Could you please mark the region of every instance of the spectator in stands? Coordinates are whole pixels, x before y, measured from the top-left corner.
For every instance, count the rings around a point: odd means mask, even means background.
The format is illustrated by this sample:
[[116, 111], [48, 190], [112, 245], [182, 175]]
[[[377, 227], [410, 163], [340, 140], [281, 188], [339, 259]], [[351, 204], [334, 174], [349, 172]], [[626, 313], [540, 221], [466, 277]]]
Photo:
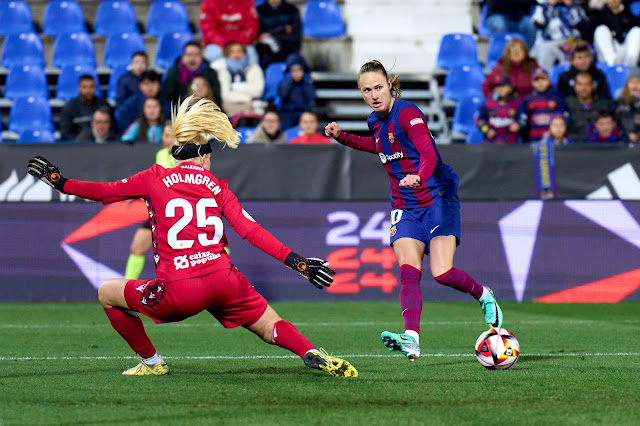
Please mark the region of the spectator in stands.
[[94, 142], [97, 144], [103, 144], [107, 142], [112, 142], [120, 140], [119, 136], [113, 131], [112, 120], [112, 113], [110, 107], [104, 106], [99, 108], [93, 113], [89, 130], [85, 129], [80, 133], [76, 139], [78, 141]]
[[194, 78], [189, 86], [189, 90], [188, 95], [194, 95], [201, 98], [205, 98], [213, 100], [213, 92], [207, 80], [203, 76], [199, 76]]
[[597, 96], [601, 98], [611, 98], [610, 89], [605, 74], [597, 68], [594, 62], [593, 53], [590, 45], [582, 40], [578, 40], [572, 50], [571, 63], [570, 68], [559, 76], [557, 89], [560, 94], [566, 98], [574, 94], [575, 76], [581, 72], [588, 72], [591, 76], [593, 81]]
[[637, 143], [640, 141], [640, 70], [636, 66], [630, 72], [626, 83], [622, 90], [619, 98], [616, 103], [616, 118], [623, 128], [628, 136], [630, 142]]
[[572, 143], [571, 139], [568, 136], [567, 127], [567, 123], [565, 115], [558, 113], [554, 113], [551, 117], [549, 131], [544, 135], [542, 139], [543, 141], [551, 139], [556, 146], [561, 145], [567, 145]]
[[140, 80], [138, 85], [139, 91], [128, 99], [121, 107], [117, 109], [116, 114], [118, 125], [121, 131], [126, 130], [134, 121], [140, 117], [141, 111], [145, 100], [150, 97], [156, 98], [160, 101], [164, 115], [171, 116], [171, 108], [169, 102], [160, 95], [161, 75], [153, 70], [146, 70], [141, 75]]
[[182, 56], [177, 59], [173, 67], [168, 70], [163, 90], [163, 95], [169, 102], [177, 104], [180, 99], [184, 99], [188, 93], [190, 84], [193, 79], [198, 76], [203, 76], [209, 83], [213, 92], [214, 100], [216, 104], [221, 105], [222, 100], [220, 93], [220, 88], [217, 73], [202, 56], [202, 48], [198, 42], [193, 41], [187, 43], [184, 48]]
[[608, 144], [622, 142], [626, 142], [626, 136], [615, 121], [613, 113], [609, 110], [603, 110], [598, 112], [598, 113], [595, 123], [590, 123], [587, 129], [586, 143], [593, 143]]
[[291, 54], [287, 60], [287, 71], [290, 75], [284, 78], [280, 83], [278, 89], [278, 96], [281, 98], [282, 104], [280, 111], [283, 129], [287, 129], [297, 125], [301, 115], [304, 111], [311, 110], [316, 98], [316, 93], [314, 85], [311, 81], [308, 67], [303, 57], [298, 54]]
[[268, 106], [255, 132], [249, 138], [246, 143], [264, 143], [268, 144], [279, 143], [287, 143], [286, 137], [280, 126], [280, 117], [276, 108], [272, 106]]
[[162, 106], [160, 101], [156, 98], [149, 97], [145, 99], [139, 119], [130, 125], [122, 137], [122, 141], [132, 143], [142, 142], [155, 143], [160, 143], [161, 141], [163, 128], [166, 118], [162, 111]]
[[238, 43], [244, 46], [252, 63], [258, 63], [258, 55], [252, 44], [258, 37], [259, 27], [258, 15], [254, 5], [254, 0], [203, 0], [201, 4], [200, 25], [202, 36], [202, 44], [205, 48], [204, 56], [211, 64], [223, 56], [223, 48], [230, 43]]
[[513, 91], [513, 95], [521, 102], [523, 101], [525, 96], [530, 93], [533, 89], [531, 81], [531, 74], [538, 66], [536, 60], [529, 56], [529, 50], [525, 43], [519, 39], [512, 39], [507, 44], [501, 58], [487, 77], [482, 86], [483, 93], [486, 99], [492, 95], [493, 82], [503, 75], [508, 77]]
[[224, 47], [224, 57], [212, 63], [212, 66], [217, 72], [223, 99], [223, 109], [229, 116], [238, 113], [248, 113], [252, 111], [252, 101], [261, 97], [264, 90], [265, 81], [263, 72], [259, 65], [252, 63], [247, 53], [245, 46], [239, 43], [230, 43]]
[[604, 62], [608, 65], [616, 65], [621, 64], [633, 66], [637, 65], [640, 54], [640, 19], [631, 14], [630, 9], [622, 4], [623, 0], [607, 0], [607, 5], [593, 15], [592, 25], [595, 29], [594, 36], [594, 44], [600, 60]]
[[574, 143], [580, 143], [585, 141], [587, 124], [594, 122], [598, 115], [598, 111], [611, 109], [611, 100], [599, 97], [595, 92], [592, 77], [588, 72], [582, 71], [577, 74], [575, 78], [574, 95], [568, 97], [566, 101], [569, 114], [569, 133], [570, 137]]
[[95, 94], [96, 87], [94, 77], [88, 74], [84, 74], [79, 77], [78, 90], [79, 96], [70, 100], [64, 105], [60, 113], [60, 131], [62, 140], [75, 140], [84, 129], [88, 129], [94, 112], [99, 108], [108, 106], [105, 100], [96, 97]]
[[120, 76], [117, 82], [116, 95], [116, 108], [119, 108], [123, 106], [127, 99], [138, 93], [141, 74], [148, 69], [148, 57], [146, 53], [142, 51], [134, 53], [131, 58], [131, 61], [126, 72]]
[[531, 52], [538, 62], [545, 70], [550, 71], [556, 62], [565, 63], [565, 54], [559, 49], [568, 37], [576, 39], [588, 38], [589, 22], [585, 12], [581, 5], [571, 0], [550, 0], [546, 2], [539, 2], [532, 17], [534, 23], [540, 31], [541, 36], [534, 45]]
[[324, 135], [318, 132], [318, 120], [316, 114], [310, 111], [304, 111], [300, 117], [299, 126], [302, 132], [300, 136], [295, 137], [290, 140], [290, 144], [328, 144], [332, 143], [332, 140]]
[[537, 68], [532, 75], [532, 84], [534, 88], [533, 92], [526, 96], [523, 103], [523, 107], [528, 120], [528, 138], [529, 142], [536, 142], [540, 140], [546, 132], [548, 132], [552, 115], [557, 112], [566, 114], [566, 107], [564, 98], [555, 91], [552, 87], [547, 72], [541, 68]]
[[481, 104], [476, 115], [476, 124], [485, 136], [484, 143], [509, 144], [518, 143], [520, 131], [526, 122], [526, 117], [519, 101], [512, 96], [512, 88], [508, 77], [501, 75], [495, 75], [491, 85], [493, 91], [492, 96]]
[[536, 3], [536, 0], [486, 0], [487, 12], [486, 27], [493, 33], [516, 32], [522, 34], [529, 47], [533, 46], [536, 36], [536, 28], [532, 22], [530, 15], [531, 10]]
[[257, 8], [260, 22], [260, 34], [258, 38], [256, 47], [260, 58], [260, 64], [264, 70], [273, 62], [285, 61], [288, 56], [292, 53], [297, 53], [300, 51], [302, 36], [302, 29], [300, 15], [298, 8], [290, 4], [285, 0], [267, 0]]

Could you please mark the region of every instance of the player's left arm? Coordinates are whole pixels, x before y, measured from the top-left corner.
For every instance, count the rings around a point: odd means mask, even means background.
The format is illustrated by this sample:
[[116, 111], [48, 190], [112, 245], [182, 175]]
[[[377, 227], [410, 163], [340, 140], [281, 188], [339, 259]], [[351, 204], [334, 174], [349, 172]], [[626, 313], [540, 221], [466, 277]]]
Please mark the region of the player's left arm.
[[220, 181], [221, 192], [221, 203], [222, 213], [240, 237], [248, 240], [251, 244], [280, 261], [290, 268], [298, 272], [315, 286], [320, 289], [331, 285], [335, 271], [329, 268], [329, 263], [322, 259], [316, 258], [305, 258], [295, 253], [259, 224], [246, 212], [235, 195], [228, 187], [226, 181]]
[[409, 178], [416, 175], [407, 175], [400, 183], [401, 186], [406, 186], [417, 187], [425, 183], [431, 176], [435, 168], [437, 162], [437, 158], [431, 133], [421, 112], [416, 107], [405, 107], [399, 115], [399, 122], [402, 129], [413, 143], [420, 155], [420, 164], [417, 177]]
[[101, 201], [105, 204], [128, 199], [144, 198], [148, 195], [143, 182], [146, 174], [150, 170], [146, 170], [131, 177], [114, 182], [102, 182], [82, 181], [63, 177], [58, 167], [54, 165], [45, 158], [37, 155], [28, 162], [28, 173], [44, 182], [55, 189], [65, 194], [69, 194], [96, 201]]

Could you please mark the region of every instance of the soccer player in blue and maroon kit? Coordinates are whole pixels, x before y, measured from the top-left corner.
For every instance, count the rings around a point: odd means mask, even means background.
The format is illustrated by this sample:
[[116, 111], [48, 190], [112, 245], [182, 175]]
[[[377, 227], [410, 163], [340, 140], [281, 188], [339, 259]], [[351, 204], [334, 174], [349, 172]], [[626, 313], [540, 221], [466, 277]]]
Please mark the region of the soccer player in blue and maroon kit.
[[470, 294], [481, 303], [487, 325], [500, 328], [502, 321], [502, 314], [491, 290], [481, 285], [466, 273], [453, 267], [453, 259], [456, 248], [460, 241], [460, 206], [457, 194], [458, 177], [452, 168], [442, 162], [423, 114], [413, 103], [400, 99], [399, 81], [396, 75], [390, 80], [383, 65], [378, 61], [371, 61], [364, 64], [359, 71], [358, 85], [365, 101], [373, 110], [368, 119], [368, 125], [373, 137], [362, 137], [342, 132], [335, 121], [326, 126], [325, 134], [352, 148], [377, 154], [389, 175], [391, 187], [391, 244], [399, 263], [401, 280], [400, 301], [405, 327], [405, 333], [383, 332], [381, 337], [385, 345], [391, 350], [403, 353], [412, 361], [420, 356], [419, 337], [422, 298], [420, 284], [423, 256], [430, 255], [431, 276], [439, 283]]
[[227, 117], [211, 100], [192, 97], [184, 100], [174, 115], [172, 125], [176, 141], [171, 151], [177, 165], [169, 169], [157, 164], [129, 178], [107, 183], [82, 181], [62, 178], [59, 169], [42, 157], [34, 157], [29, 163], [28, 172], [61, 192], [105, 203], [141, 198], [145, 200], [149, 211], [157, 278], [149, 280], [111, 279], [102, 284], [98, 292], [99, 299], [113, 327], [142, 359], [137, 366], [122, 372], [126, 375], [160, 375], [169, 373], [169, 369], [151, 343], [136, 312], [143, 313], [158, 323], [180, 321], [206, 309], [226, 328], [242, 326], [255, 333], [265, 341], [285, 348], [299, 355], [307, 366], [338, 376], [357, 376], [357, 371], [346, 361], [319, 351], [289, 322], [283, 321], [232, 263], [224, 248], [227, 242], [221, 217], [226, 218], [236, 232], [251, 243], [298, 272], [320, 289], [331, 284], [333, 272], [323, 259], [304, 258], [294, 253], [258, 224], [243, 208], [225, 181], [217, 178], [210, 171], [212, 150], [205, 134], [233, 148], [238, 146], [239, 135], [232, 127]]

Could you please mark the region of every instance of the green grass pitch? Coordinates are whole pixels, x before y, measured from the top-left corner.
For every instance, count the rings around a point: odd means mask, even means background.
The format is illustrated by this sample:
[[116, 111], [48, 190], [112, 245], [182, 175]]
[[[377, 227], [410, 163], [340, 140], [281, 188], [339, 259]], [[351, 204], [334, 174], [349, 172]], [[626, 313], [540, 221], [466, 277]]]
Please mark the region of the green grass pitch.
[[138, 363], [129, 348], [110, 326], [99, 304], [0, 304], [0, 425], [112, 424], [116, 425], [287, 424], [367, 425], [386, 424], [638, 424], [640, 420], [640, 304], [584, 305], [502, 304], [506, 326], [520, 341], [522, 355], [514, 367], [506, 371], [486, 371], [474, 357], [474, 342], [485, 328], [478, 303], [437, 302], [424, 304], [421, 338], [422, 357], [413, 363], [391, 353], [380, 343], [381, 330], [401, 330], [402, 324], [398, 303], [273, 303], [280, 316], [291, 321], [317, 346], [350, 360], [361, 375], [356, 379], [335, 378], [305, 367], [301, 360], [280, 348], [262, 343], [257, 337], [243, 329], [224, 330], [209, 314], [202, 314], [177, 324], [155, 325], [144, 319], [148, 334], [173, 371], [164, 377], [123, 377], [121, 371]]

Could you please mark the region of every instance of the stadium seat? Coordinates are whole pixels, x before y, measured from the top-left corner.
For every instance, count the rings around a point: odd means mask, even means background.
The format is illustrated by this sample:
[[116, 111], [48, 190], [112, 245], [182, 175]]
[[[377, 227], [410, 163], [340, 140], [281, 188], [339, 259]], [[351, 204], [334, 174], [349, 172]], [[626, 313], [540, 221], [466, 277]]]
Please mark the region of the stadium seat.
[[486, 26], [487, 10], [487, 5], [485, 4], [484, 3], [481, 9], [480, 20], [478, 30], [478, 34], [481, 36], [490, 37], [492, 34], [491, 30]]
[[286, 70], [286, 62], [275, 62], [268, 66], [265, 72], [265, 85], [263, 99], [274, 102], [278, 99], [278, 87], [280, 83], [284, 78]]
[[120, 34], [114, 34], [107, 38], [104, 51], [104, 62], [105, 66], [112, 68], [130, 63], [132, 54], [139, 51], [146, 51], [145, 45], [142, 36], [138, 33], [124, 33]]
[[44, 16], [43, 25], [43, 34], [47, 35], [56, 36], [68, 33], [76, 33], [87, 32], [82, 6], [78, 2], [65, 0], [66, 1], [52, 1], [47, 5]]
[[90, 65], [67, 65], [61, 69], [57, 82], [56, 98], [67, 101], [78, 96], [78, 89], [79, 77], [84, 74], [92, 75], [96, 84], [95, 96], [102, 97], [98, 78], [96, 72], [95, 67]]
[[640, 1], [634, 1], [629, 5], [630, 9], [630, 11], [634, 16], [639, 17], [640, 17]]
[[45, 73], [42, 67], [35, 65], [23, 65], [10, 68], [6, 80], [4, 97], [13, 100], [22, 97], [38, 97], [49, 98], [49, 92]]
[[95, 34], [106, 36], [113, 34], [138, 32], [137, 22], [134, 8], [130, 2], [126, 0], [114, 0], [110, 1], [102, 1], [98, 7], [95, 19]]
[[166, 70], [172, 67], [176, 59], [177, 58], [182, 55], [186, 43], [195, 39], [191, 33], [166, 33], [159, 37], [158, 47], [156, 51], [155, 66]]
[[10, 34], [34, 32], [33, 22], [31, 10], [29, 4], [24, 1], [0, 1], [0, 36], [3, 37]]
[[234, 130], [238, 131], [241, 134], [240, 143], [246, 143], [247, 140], [252, 136], [256, 129], [255, 127], [239, 127]]
[[483, 102], [483, 98], [478, 96], [472, 97], [463, 97], [457, 104], [454, 112], [452, 128], [453, 132], [459, 132], [465, 134], [469, 133], [476, 127], [474, 122], [476, 113], [480, 104]]
[[571, 65], [567, 63], [563, 64], [556, 64], [552, 69], [549, 76], [550, 80], [553, 85], [553, 86], [557, 88], [559, 77], [560, 75], [569, 69]]
[[299, 126], [295, 126], [285, 130], [284, 132], [288, 143], [294, 138], [301, 135], [303, 133], [302, 132]]
[[477, 96], [482, 97], [482, 84], [485, 78], [484, 72], [480, 65], [471, 66], [463, 65], [454, 68], [450, 70], [446, 78], [445, 82], [443, 98], [455, 101], [458, 101], [465, 97]]
[[117, 82], [121, 75], [127, 71], [128, 65], [125, 64], [114, 67], [111, 71], [111, 75], [110, 73], [107, 94], [107, 100], [116, 100]]
[[9, 119], [9, 130], [15, 132], [20, 133], [26, 130], [45, 130], [54, 131], [52, 120], [51, 110], [47, 98], [25, 97], [20, 97], [15, 100], [10, 110]]
[[482, 144], [484, 141], [484, 134], [476, 127], [475, 127], [471, 129], [471, 131], [467, 134], [466, 143], [467, 144]]
[[43, 47], [40, 37], [35, 33], [21, 33], [19, 34], [11, 34], [5, 37], [3, 46], [2, 61], [3, 66], [9, 68], [20, 65], [31, 65], [46, 66]]
[[345, 26], [341, 14], [339, 5], [334, 0], [312, 0], [308, 2], [302, 18], [303, 35], [315, 38], [329, 38], [340, 37], [346, 34]]
[[70, 65], [91, 65], [95, 67], [96, 63], [94, 47], [90, 34], [82, 33], [71, 33], [59, 35], [56, 39], [53, 49], [53, 66], [60, 68]]
[[25, 130], [20, 133], [16, 142], [21, 143], [55, 143], [55, 137], [52, 131], [47, 129], [39, 130], [41, 129], [28, 129], [30, 130]]
[[486, 67], [491, 69], [495, 66], [498, 61], [502, 56], [505, 48], [509, 41], [515, 38], [520, 39], [524, 41], [524, 37], [518, 33], [499, 33], [491, 35], [489, 42], [487, 57], [487, 62]]
[[448, 70], [459, 65], [471, 65], [478, 62], [477, 55], [477, 49], [476, 42], [470, 34], [453, 33], [444, 35], [440, 42], [437, 60], [437, 66]]
[[166, 33], [191, 33], [186, 9], [183, 3], [179, 1], [165, 0], [155, 0], [151, 5], [148, 16], [147, 27], [147, 34], [156, 36], [158, 37]]
[[612, 97], [615, 99], [618, 97], [619, 93], [622, 89], [626, 83], [630, 69], [631, 67], [624, 65], [617, 65], [615, 66], [610, 66], [606, 68], [605, 73]]

